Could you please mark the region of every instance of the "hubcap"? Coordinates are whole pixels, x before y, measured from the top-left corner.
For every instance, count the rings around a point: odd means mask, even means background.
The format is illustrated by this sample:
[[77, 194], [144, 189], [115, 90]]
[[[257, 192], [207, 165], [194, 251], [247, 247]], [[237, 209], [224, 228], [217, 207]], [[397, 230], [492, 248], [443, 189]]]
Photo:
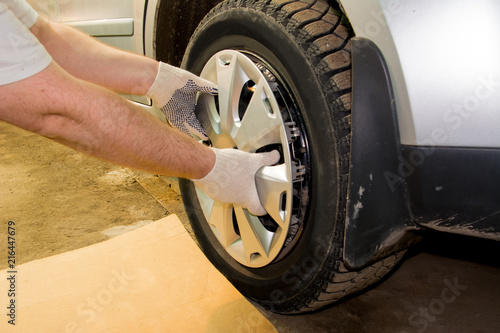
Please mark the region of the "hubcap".
[[233, 148], [252, 153], [275, 150], [279, 150], [281, 158], [277, 165], [264, 167], [257, 172], [256, 181], [260, 200], [269, 215], [261, 217], [254, 216], [240, 206], [217, 202], [208, 197], [202, 190], [196, 187], [196, 193], [206, 220], [218, 241], [229, 255], [244, 266], [255, 268], [263, 267], [284, 257], [296, 242], [302, 230], [308, 198], [308, 191], [306, 170], [308, 157], [306, 140], [297, 117], [297, 111], [293, 97], [277, 77], [272, 68], [256, 55], [229, 50], [217, 52], [206, 64], [200, 76], [218, 84], [218, 96], [214, 97], [206, 94], [200, 95], [198, 103], [198, 117], [206, 130], [212, 145], [218, 148]]

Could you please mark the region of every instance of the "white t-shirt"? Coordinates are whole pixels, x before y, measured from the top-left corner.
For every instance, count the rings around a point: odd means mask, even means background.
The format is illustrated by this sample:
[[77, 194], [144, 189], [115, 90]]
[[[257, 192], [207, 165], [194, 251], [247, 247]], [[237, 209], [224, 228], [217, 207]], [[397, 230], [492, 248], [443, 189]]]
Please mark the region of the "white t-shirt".
[[11, 83], [27, 78], [38, 73], [47, 67], [50, 63], [52, 58], [34, 35], [27, 29], [31, 28], [38, 18], [36, 11], [24, 0], [0, 0], [0, 85]]

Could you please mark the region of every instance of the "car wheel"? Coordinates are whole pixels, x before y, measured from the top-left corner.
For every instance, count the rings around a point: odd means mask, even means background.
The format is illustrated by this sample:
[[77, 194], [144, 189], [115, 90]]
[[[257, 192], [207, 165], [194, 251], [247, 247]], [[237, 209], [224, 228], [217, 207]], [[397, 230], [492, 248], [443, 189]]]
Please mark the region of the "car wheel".
[[397, 254], [359, 270], [348, 270], [343, 263], [344, 229], [349, 168], [351, 84], [350, 44], [351, 32], [340, 13], [328, 5], [327, 1], [223, 1], [207, 15], [193, 35], [183, 60], [183, 67], [219, 84], [218, 97], [200, 95], [198, 115], [214, 147], [239, 149], [250, 152], [279, 150], [282, 158], [277, 165], [261, 168], [256, 178], [260, 199], [269, 214], [262, 217], [253, 216], [240, 207], [213, 201], [190, 181], [182, 180], [180, 184], [183, 198], [195, 235], [207, 257], [243, 294], [266, 308], [279, 313], [297, 313], [311, 311], [341, 299], [378, 281], [399, 261], [401, 254]]

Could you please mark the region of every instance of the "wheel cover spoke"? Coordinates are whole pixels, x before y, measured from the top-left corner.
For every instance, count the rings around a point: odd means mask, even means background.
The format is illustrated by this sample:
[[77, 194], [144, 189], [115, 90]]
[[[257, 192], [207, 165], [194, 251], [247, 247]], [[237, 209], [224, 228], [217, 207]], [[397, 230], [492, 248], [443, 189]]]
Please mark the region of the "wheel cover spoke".
[[221, 131], [230, 134], [235, 125], [236, 116], [234, 112], [237, 110], [238, 100], [238, 95], [236, 92], [240, 91], [247, 80], [243, 76], [244, 72], [242, 72], [238, 63], [238, 59], [236, 55], [229, 58], [225, 57], [224, 59], [218, 58], [216, 60], [217, 82], [218, 80], [219, 98], [220, 122]]
[[245, 210], [240, 207], [236, 207], [235, 212], [239, 228], [241, 234], [241, 238], [244, 250], [244, 255], [247, 265], [251, 265], [256, 261], [262, 258], [267, 261], [272, 239], [274, 234], [266, 230], [262, 225], [257, 217], [251, 215]]
[[286, 222], [286, 213], [290, 208], [287, 206], [283, 208], [283, 197], [291, 195], [290, 192], [290, 181], [287, 171], [287, 166], [284, 164], [275, 166], [265, 167], [258, 171], [256, 178], [257, 185], [261, 202], [266, 210], [273, 219], [278, 223], [279, 227], [284, 229], [287, 227]]
[[228, 248], [232, 244], [239, 239], [239, 236], [234, 232], [233, 222], [230, 205], [225, 204], [215, 201], [208, 221], [214, 232], [217, 236], [223, 247]]
[[269, 91], [269, 85], [262, 79], [258, 84], [255, 92], [249, 104], [241, 123], [233, 130], [235, 142], [240, 149], [247, 151], [253, 151], [265, 145], [279, 143], [281, 142], [280, 133], [280, 128], [282, 124], [281, 118], [270, 111], [279, 109], [274, 98], [270, 97], [273, 93]]

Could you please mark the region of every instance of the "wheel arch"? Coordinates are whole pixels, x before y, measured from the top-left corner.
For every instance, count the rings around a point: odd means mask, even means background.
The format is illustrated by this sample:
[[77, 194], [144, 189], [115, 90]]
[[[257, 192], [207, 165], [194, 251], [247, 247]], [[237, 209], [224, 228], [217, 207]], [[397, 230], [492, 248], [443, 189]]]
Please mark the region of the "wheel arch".
[[[176, 66], [180, 66], [190, 37], [204, 17], [209, 11], [223, 0], [190, 0], [186, 1], [166, 0], [147, 0], [145, 18], [144, 36], [145, 46], [145, 54], [158, 60], [164, 61]], [[328, 3], [333, 7], [343, 12], [345, 12], [339, 0], [328, 0]], [[179, 13], [187, 10], [190, 14], [187, 18], [181, 19], [174, 13]]]
[[152, 48], [151, 55], [158, 60], [169, 63], [176, 66], [180, 66], [185, 51], [190, 38], [198, 25], [207, 13], [223, 0], [193, 0], [187, 1], [165, 0], [155, 0], [154, 6], [148, 3], [148, 12], [155, 12], [152, 17], [149, 13], [147, 22], [152, 39], [149, 42]]

